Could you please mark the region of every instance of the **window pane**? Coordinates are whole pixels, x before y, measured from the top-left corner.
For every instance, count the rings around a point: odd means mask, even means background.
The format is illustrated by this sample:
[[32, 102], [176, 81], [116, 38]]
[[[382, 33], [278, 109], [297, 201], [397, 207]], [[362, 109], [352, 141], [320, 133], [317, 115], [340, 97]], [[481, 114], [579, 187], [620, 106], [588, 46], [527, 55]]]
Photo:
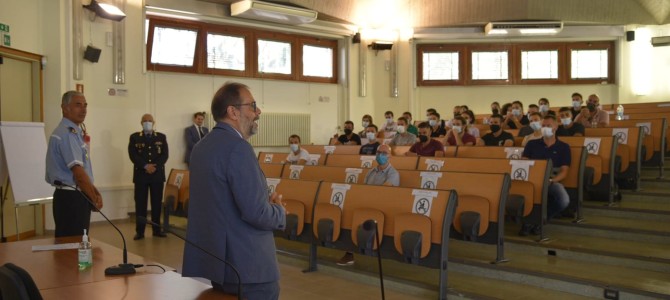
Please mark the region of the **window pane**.
[[459, 80], [459, 52], [440, 52], [438, 53], [423, 53], [423, 80]]
[[197, 31], [195, 30], [155, 27], [154, 30], [153, 44], [151, 58], [151, 63], [159, 64], [183, 66], [193, 66], [196, 43]]
[[508, 80], [508, 52], [504, 51], [498, 51], [496, 52], [472, 52], [472, 80]]
[[548, 50], [544, 51], [521, 51], [521, 66], [522, 70], [521, 79], [558, 79], [558, 50]]
[[262, 73], [268, 73], [291, 74], [291, 44], [286, 42], [282, 42], [263, 40], [258, 39], [258, 71]]
[[309, 76], [331, 78], [333, 77], [333, 52], [332, 48], [303, 45], [303, 76]]
[[245, 37], [239, 37], [215, 34], [207, 34], [207, 68], [222, 69], [244, 71], [245, 69]]
[[571, 78], [574, 79], [597, 78], [608, 78], [608, 51], [604, 49], [602, 50], [571, 50]]

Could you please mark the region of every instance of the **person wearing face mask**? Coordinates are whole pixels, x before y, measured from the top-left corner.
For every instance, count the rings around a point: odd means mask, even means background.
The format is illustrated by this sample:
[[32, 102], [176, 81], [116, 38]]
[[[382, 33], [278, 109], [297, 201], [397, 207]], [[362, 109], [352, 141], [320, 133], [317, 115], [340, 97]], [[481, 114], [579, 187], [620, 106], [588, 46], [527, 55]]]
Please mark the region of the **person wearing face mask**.
[[511, 110], [508, 111], [503, 124], [502, 123], [503, 129], [519, 129], [525, 125], [529, 123], [528, 117], [523, 114], [523, 106], [522, 102], [518, 101], [514, 101], [511, 106]]
[[394, 115], [392, 111], [386, 111], [385, 114], [385, 122], [383, 125], [383, 130], [384, 138], [390, 138], [394, 136], [397, 130], [397, 125], [395, 121], [394, 120]]
[[[375, 159], [377, 163], [377, 166], [369, 171], [365, 177], [364, 184], [371, 185], [399, 186], [399, 172], [390, 164], [391, 152], [391, 148], [387, 145], [380, 145], [376, 150], [376, 155]], [[354, 254], [351, 252], [346, 252], [337, 262], [337, 265], [344, 266], [354, 265]]]
[[490, 128], [491, 132], [488, 133], [477, 140], [477, 146], [500, 146], [509, 147], [513, 146], [514, 142], [514, 137], [509, 133], [504, 131], [501, 126], [502, 120], [502, 115], [493, 115], [490, 119]]
[[[517, 136], [520, 137], [524, 137], [526, 136], [534, 133], [534, 131], [528, 124], [520, 128]], [[528, 107], [527, 115], [526, 115], [529, 120], [530, 120], [530, 116], [534, 113], [538, 113], [539, 109], [538, 105], [534, 104], [530, 104]]]
[[362, 119], [361, 126], [362, 124], [362, 130], [357, 134], [360, 136], [364, 137], [365, 135], [366, 128], [370, 125], [372, 125], [374, 124], [371, 116], [367, 114], [363, 116]]
[[446, 127], [444, 121], [440, 121], [440, 114], [436, 112], [435, 113], [431, 113], [429, 116], [428, 124], [432, 127], [432, 132], [430, 137], [444, 137], [446, 134]]
[[608, 113], [600, 108], [599, 100], [600, 102], [599, 95], [593, 94], [588, 96], [588, 102], [586, 108], [582, 108], [579, 114], [574, 120], [575, 123], [580, 123], [586, 127], [607, 127], [609, 124], [609, 117]]
[[573, 122], [572, 113], [572, 108], [564, 107], [559, 110], [560, 121], [561, 125], [557, 128], [556, 135], [559, 136], [585, 136], [585, 128], [582, 124]]
[[404, 117], [407, 121], [407, 126], [406, 130], [407, 132], [415, 135], [416, 137], [418, 134], [418, 128], [414, 125], [413, 124], [412, 114], [409, 112], [404, 112], [403, 115], [403, 119]]
[[[501, 114], [501, 108], [499, 102], [495, 101], [491, 103], [491, 115], [496, 115]], [[483, 119], [483, 124], [488, 125], [489, 123], [490, 116]]]
[[[146, 223], [139, 220], [147, 217], [148, 194], [150, 194], [152, 211], [151, 221], [160, 224], [161, 207], [163, 192], [163, 185], [166, 180], [165, 173], [165, 164], [168, 160], [169, 154], [167, 141], [165, 135], [154, 130], [154, 117], [150, 114], [144, 114], [141, 119], [142, 131], [134, 133], [130, 136], [128, 151], [131, 160], [134, 166], [133, 178], [136, 219], [136, 233], [133, 240], [144, 239], [144, 232]], [[152, 226], [154, 237], [166, 237], [166, 234], [157, 226]]]
[[364, 155], [373, 155], [375, 154], [377, 149], [380, 144], [377, 140], [377, 135], [378, 129], [376, 125], [369, 125], [366, 129], [366, 136], [368, 140], [368, 143], [360, 147], [359, 154]]
[[542, 117], [540, 113], [536, 112], [530, 115], [530, 122], [528, 126], [530, 128], [533, 130], [533, 133], [525, 136], [522, 142], [522, 146], [525, 146], [529, 141], [542, 138], [542, 130], [541, 132], [542, 124]]
[[407, 132], [406, 128], [408, 123], [404, 117], [400, 117], [397, 121], [397, 133], [392, 139], [389, 143], [390, 146], [400, 146], [413, 145], [416, 141], [416, 135], [411, 133]]
[[572, 119], [574, 120], [575, 118], [581, 111], [582, 106], [583, 102], [583, 98], [581, 94], [576, 92], [571, 95], [572, 101], [571, 111], [572, 113]]
[[428, 122], [424, 122], [418, 125], [419, 131], [419, 141], [414, 144], [405, 155], [408, 156], [435, 156], [435, 151], [444, 151], [444, 147], [442, 143], [431, 138], [431, 134], [432, 128]]
[[300, 147], [301, 140], [299, 135], [293, 134], [288, 138], [290, 152], [286, 159], [286, 163], [293, 164], [304, 165], [311, 160], [310, 159], [308, 151]]
[[539, 111], [542, 116], [542, 117], [546, 116], [547, 112], [549, 112], [550, 108], [549, 100], [546, 98], [540, 98], [538, 101]]
[[[560, 214], [563, 210], [567, 208], [570, 202], [569, 196], [561, 182], [568, 174], [571, 161], [571, 151], [569, 145], [557, 139], [555, 133], [558, 127], [558, 123], [554, 115], [547, 115], [542, 121], [542, 139], [532, 140], [525, 145], [522, 157], [525, 159], [546, 160], [551, 159], [552, 163], [552, 174], [549, 179], [547, 207], [547, 218], [548, 220]], [[539, 225], [523, 224], [519, 235], [539, 234]]]
[[480, 138], [480, 133], [478, 128], [474, 126], [475, 122], [475, 118], [474, 113], [470, 110], [468, 110], [461, 113], [461, 116], [465, 121], [464, 127], [466, 127], [469, 134], [476, 138]]
[[361, 141], [360, 136], [354, 133], [353, 132], [354, 125], [353, 122], [348, 120], [344, 124], [344, 134], [337, 137], [337, 142], [336, 140], [335, 145], [361, 145]]
[[458, 116], [452, 120], [452, 126], [451, 130], [447, 133], [447, 137], [446, 144], [449, 146], [471, 146], [476, 144], [476, 138], [465, 131], [467, 127], [464, 117]]

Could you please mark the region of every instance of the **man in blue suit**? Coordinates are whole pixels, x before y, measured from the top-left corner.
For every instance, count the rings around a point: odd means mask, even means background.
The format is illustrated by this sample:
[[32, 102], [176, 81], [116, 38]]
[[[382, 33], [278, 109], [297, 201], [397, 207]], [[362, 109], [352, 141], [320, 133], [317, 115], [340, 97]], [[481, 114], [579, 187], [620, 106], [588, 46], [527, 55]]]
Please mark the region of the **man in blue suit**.
[[[247, 141], [258, 129], [257, 121], [261, 112], [247, 86], [237, 83], [226, 83], [215, 94], [211, 104], [212, 114], [217, 123], [211, 132], [194, 146], [190, 168], [190, 194], [187, 238], [212, 253], [231, 264], [238, 270], [242, 287], [242, 294], [245, 299], [279, 299], [279, 274], [273, 230], [284, 230], [287, 212], [279, 194], [268, 195], [267, 184], [252, 147]], [[233, 269], [195, 247], [185, 244], [183, 264], [183, 277], [202, 277], [210, 280], [214, 288], [230, 294], [236, 294], [238, 279]]]
[[205, 117], [205, 112], [196, 112], [193, 117], [193, 125], [186, 128], [184, 134], [186, 142], [187, 147], [184, 162], [188, 165], [190, 162], [190, 156], [193, 148], [195, 144], [199, 142], [205, 135], [209, 133], [209, 129], [203, 125]]

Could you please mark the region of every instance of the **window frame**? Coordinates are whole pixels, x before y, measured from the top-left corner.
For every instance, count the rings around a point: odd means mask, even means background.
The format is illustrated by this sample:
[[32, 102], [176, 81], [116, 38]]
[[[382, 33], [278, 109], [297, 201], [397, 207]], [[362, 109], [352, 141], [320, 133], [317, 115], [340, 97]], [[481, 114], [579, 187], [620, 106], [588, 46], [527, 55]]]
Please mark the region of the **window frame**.
[[[473, 44], [468, 47], [467, 52], [467, 60], [468, 62], [466, 74], [467, 74], [466, 83], [468, 85], [509, 85], [514, 84], [514, 79], [513, 75], [514, 73], [513, 68], [516, 64], [516, 60], [510, 44]], [[486, 79], [482, 80], [476, 79], [472, 79], [472, 56], [473, 52], [503, 52], [503, 51], [508, 53], [507, 80], [495, 79]]]
[[[252, 32], [246, 29], [235, 27], [220, 25], [208, 25], [203, 33], [204, 57], [202, 63], [202, 67], [205, 73], [210, 74], [228, 76], [251, 77], [254, 64], [253, 37]], [[227, 69], [209, 68], [207, 65], [208, 52], [207, 43], [207, 38], [208, 34], [227, 35], [225, 36], [242, 37], [245, 41], [245, 70], [240, 71]]]
[[[518, 58], [518, 63], [514, 69], [515, 84], [526, 84], [530, 85], [535, 84], [564, 84], [566, 81], [566, 58], [565, 60], [566, 47], [564, 43], [548, 43], [532, 44], [526, 43], [524, 44], [519, 44], [514, 46], [514, 56]], [[522, 59], [521, 52], [526, 51], [541, 51], [544, 50], [558, 50], [557, 59], [558, 75], [557, 79], [522, 79]]]
[[[417, 50], [417, 85], [422, 86], [432, 86], [455, 85], [465, 85], [465, 67], [467, 63], [466, 56], [466, 49], [465, 45], [452, 45], [430, 44], [422, 44]], [[450, 53], [452, 52], [457, 52], [459, 56], [458, 63], [459, 61], [459, 68], [458, 72], [459, 78], [458, 80], [428, 80], [423, 78], [423, 53]]]
[[[318, 38], [310, 37], [301, 37], [303, 38], [298, 38], [297, 43], [298, 47], [297, 52], [297, 56], [300, 61], [299, 64], [300, 68], [297, 71], [298, 80], [303, 81], [309, 82], [332, 83], [338, 83], [338, 68], [337, 66], [338, 44], [337, 40], [327, 40]], [[333, 54], [332, 57], [332, 67], [333, 65], [332, 76], [331, 78], [326, 77], [308, 76], [303, 74], [303, 48], [305, 45], [310, 46], [326, 48], [330, 48]]]
[[[291, 80], [297, 80], [297, 65], [296, 56], [297, 56], [295, 48], [297, 44], [295, 37], [286, 34], [271, 32], [257, 32], [255, 35], [253, 48], [254, 50], [254, 62], [255, 62], [253, 71], [254, 77], [259, 78]], [[258, 45], [259, 40], [271, 41], [289, 43], [291, 46], [291, 74], [269, 73], [261, 73], [258, 69], [259, 63], [258, 56], [259, 52]]]
[[[146, 49], [146, 64], [147, 70], [156, 71], [176, 72], [187, 73], [201, 73], [201, 60], [202, 44], [201, 39], [203, 29], [201, 25], [195, 22], [184, 20], [167, 19], [158, 17], [151, 17], [149, 20], [149, 26]], [[193, 30], [197, 31], [196, 38], [196, 44], [194, 50], [193, 66], [181, 66], [164, 64], [151, 62], [155, 27], [189, 30]]]
[[[566, 45], [567, 59], [566, 57], [567, 71], [566, 82], [572, 84], [591, 84], [595, 83], [599, 84], [605, 82], [612, 84], [615, 82], [615, 71], [616, 67], [615, 62], [615, 57], [614, 42], [578, 42], [576, 43], [571, 43]], [[572, 70], [572, 64], [571, 60], [572, 56], [572, 50], [607, 50], [608, 58], [608, 78], [604, 79], [603, 78], [595, 79], [573, 79], [571, 74]]]

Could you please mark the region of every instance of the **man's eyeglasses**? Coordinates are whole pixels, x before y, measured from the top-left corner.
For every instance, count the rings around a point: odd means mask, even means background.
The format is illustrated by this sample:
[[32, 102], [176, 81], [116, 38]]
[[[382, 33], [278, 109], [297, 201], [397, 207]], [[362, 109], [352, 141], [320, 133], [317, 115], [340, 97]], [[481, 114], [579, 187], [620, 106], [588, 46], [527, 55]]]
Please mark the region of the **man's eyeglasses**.
[[257, 103], [258, 102], [254, 101], [250, 103], [241, 104], [231, 105], [234, 106], [238, 107], [243, 106], [250, 106], [253, 112], [256, 112], [257, 108]]

